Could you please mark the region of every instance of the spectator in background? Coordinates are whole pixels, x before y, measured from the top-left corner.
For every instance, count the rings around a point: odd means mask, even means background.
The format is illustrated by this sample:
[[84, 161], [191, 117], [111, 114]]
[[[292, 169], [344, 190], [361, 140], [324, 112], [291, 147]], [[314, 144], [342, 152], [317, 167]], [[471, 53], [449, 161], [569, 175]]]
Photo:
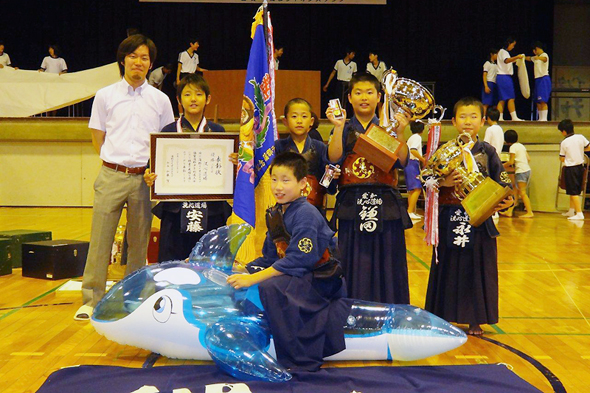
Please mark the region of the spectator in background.
[[324, 142], [322, 137], [318, 130], [319, 124], [319, 119], [317, 115], [312, 111], [311, 112], [311, 116], [314, 118], [313, 123], [309, 132], [308, 135], [311, 138], [317, 140], [321, 142]]
[[53, 73], [61, 75], [68, 72], [66, 63], [64, 59], [60, 57], [61, 52], [59, 46], [53, 44], [48, 47], [49, 56], [47, 56], [43, 59], [39, 72], [44, 72]]
[[279, 58], [282, 57], [282, 56], [284, 52], [284, 47], [280, 44], [278, 44], [274, 46], [274, 56], [275, 66], [275, 70], [278, 70], [279, 68]]
[[525, 59], [534, 63], [535, 93], [535, 100], [537, 104], [538, 121], [548, 121], [548, 102], [552, 91], [551, 79], [549, 75], [549, 56], [544, 51], [544, 45], [538, 41], [533, 44], [533, 52], [536, 56], [526, 56]]
[[[5, 46], [3, 41], [0, 41], [0, 69], [4, 68], [5, 67], [12, 67], [11, 60], [8, 54], [4, 52]], [[15, 69], [19, 69], [17, 68], [15, 67]]]
[[511, 57], [509, 51], [513, 50], [516, 44], [516, 40], [510, 37], [507, 39], [503, 48], [499, 50], [497, 58], [497, 72], [496, 81], [498, 92], [499, 101], [497, 107], [500, 114], [499, 120], [504, 121], [503, 114], [506, 102], [512, 121], [523, 121], [517, 117], [515, 106], [515, 93], [513, 79], [513, 63], [525, 55], [519, 55]]
[[178, 59], [178, 64], [176, 80], [176, 84], [178, 85], [183, 77], [189, 74], [197, 72], [197, 71], [202, 72], [208, 70], [199, 67], [199, 57], [196, 52], [200, 46], [199, 40], [194, 40], [193, 42], [189, 42], [189, 46], [188, 49], [180, 53]]
[[366, 71], [375, 76], [381, 83], [383, 74], [387, 68], [384, 62], [379, 60], [377, 51], [374, 50], [369, 52], [369, 62], [366, 66]]
[[484, 141], [492, 145], [495, 149], [498, 155], [500, 155], [502, 151], [504, 144], [504, 133], [502, 128], [498, 124], [498, 120], [500, 116], [500, 112], [494, 107], [490, 107], [487, 111], [486, 116], [486, 121], [489, 126], [486, 130], [484, 137]]
[[349, 82], [352, 78], [353, 74], [357, 71], [357, 65], [353, 60], [356, 54], [354, 50], [348, 49], [346, 51], [346, 56], [336, 62], [333, 70], [330, 75], [328, 80], [323, 87], [323, 91], [327, 92], [329, 86], [333, 78], [336, 76], [338, 82], [337, 93], [343, 107], [347, 107], [348, 86]]
[[489, 50], [489, 59], [484, 63], [483, 70], [483, 82], [482, 101], [484, 108], [484, 113], [487, 117], [487, 113], [488, 107], [492, 106], [497, 104], [497, 96], [496, 79], [498, 70], [496, 62], [498, 55], [498, 50], [494, 48]]
[[173, 64], [169, 63], [165, 65], [157, 68], [151, 72], [148, 83], [157, 89], [162, 90], [162, 86], [163, 82], [167, 75], [173, 71]]

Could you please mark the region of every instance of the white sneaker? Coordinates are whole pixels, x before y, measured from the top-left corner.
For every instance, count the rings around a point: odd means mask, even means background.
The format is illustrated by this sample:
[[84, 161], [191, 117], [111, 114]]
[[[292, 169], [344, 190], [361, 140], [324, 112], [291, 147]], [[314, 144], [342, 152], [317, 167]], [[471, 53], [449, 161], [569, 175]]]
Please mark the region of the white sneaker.
[[572, 216], [567, 218], [569, 220], [584, 220], [584, 216], [582, 212], [580, 212]]
[[523, 119], [517, 118], [513, 118], [510, 120], [515, 121], [525, 121]]
[[569, 217], [571, 217], [575, 215], [575, 211], [573, 210], [569, 210], [568, 212], [562, 213], [562, 216]]
[[410, 218], [414, 220], [418, 220], [422, 219], [422, 216], [419, 215], [415, 213], [409, 213]]
[[93, 311], [93, 307], [92, 307], [88, 305], [82, 305], [77, 311], [74, 317], [74, 320], [81, 321], [89, 321], [91, 316], [92, 316]]

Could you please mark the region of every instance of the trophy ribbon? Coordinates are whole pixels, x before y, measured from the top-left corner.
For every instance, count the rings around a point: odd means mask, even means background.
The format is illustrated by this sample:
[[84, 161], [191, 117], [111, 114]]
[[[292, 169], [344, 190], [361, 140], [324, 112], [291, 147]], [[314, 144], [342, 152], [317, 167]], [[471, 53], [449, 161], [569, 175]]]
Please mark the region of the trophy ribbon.
[[471, 141], [470, 142], [463, 145], [462, 150], [463, 159], [463, 163], [468, 172], [468, 173], [479, 172], [475, 159], [471, 151], [472, 146], [473, 147], [474, 143], [475, 142]]

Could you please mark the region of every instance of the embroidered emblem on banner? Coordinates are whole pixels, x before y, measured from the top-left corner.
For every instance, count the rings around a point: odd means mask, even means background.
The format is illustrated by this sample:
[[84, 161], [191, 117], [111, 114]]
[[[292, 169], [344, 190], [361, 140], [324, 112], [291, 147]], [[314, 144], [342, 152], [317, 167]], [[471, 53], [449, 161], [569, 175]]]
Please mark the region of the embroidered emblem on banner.
[[307, 182], [305, 187], [301, 192], [301, 196], [308, 197], [312, 190], [312, 188], [309, 182]]
[[383, 215], [382, 212], [383, 198], [379, 195], [373, 192], [364, 192], [357, 199], [357, 217], [356, 221], [357, 227], [360, 232], [367, 232], [369, 233], [382, 231], [382, 219]]
[[365, 157], [359, 157], [352, 163], [352, 171], [355, 176], [360, 179], [364, 179], [369, 177], [373, 175], [375, 171], [374, 166], [366, 161]]
[[207, 202], [182, 202], [181, 213], [180, 233], [197, 233], [204, 232], [207, 227]]
[[299, 250], [305, 253], [309, 253], [311, 252], [313, 248], [313, 244], [310, 238], [303, 238], [299, 241], [298, 246]]
[[469, 216], [462, 208], [458, 208], [451, 214], [450, 219], [448, 245], [460, 248], [472, 248], [473, 244], [473, 229], [469, 222]]

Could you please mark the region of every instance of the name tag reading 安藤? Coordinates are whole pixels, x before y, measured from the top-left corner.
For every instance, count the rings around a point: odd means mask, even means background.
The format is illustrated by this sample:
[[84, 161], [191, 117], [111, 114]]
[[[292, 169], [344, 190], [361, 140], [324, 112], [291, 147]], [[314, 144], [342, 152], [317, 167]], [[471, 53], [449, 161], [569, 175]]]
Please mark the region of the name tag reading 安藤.
[[181, 210], [180, 233], [200, 233], [205, 232], [207, 225], [207, 202], [182, 202]]

